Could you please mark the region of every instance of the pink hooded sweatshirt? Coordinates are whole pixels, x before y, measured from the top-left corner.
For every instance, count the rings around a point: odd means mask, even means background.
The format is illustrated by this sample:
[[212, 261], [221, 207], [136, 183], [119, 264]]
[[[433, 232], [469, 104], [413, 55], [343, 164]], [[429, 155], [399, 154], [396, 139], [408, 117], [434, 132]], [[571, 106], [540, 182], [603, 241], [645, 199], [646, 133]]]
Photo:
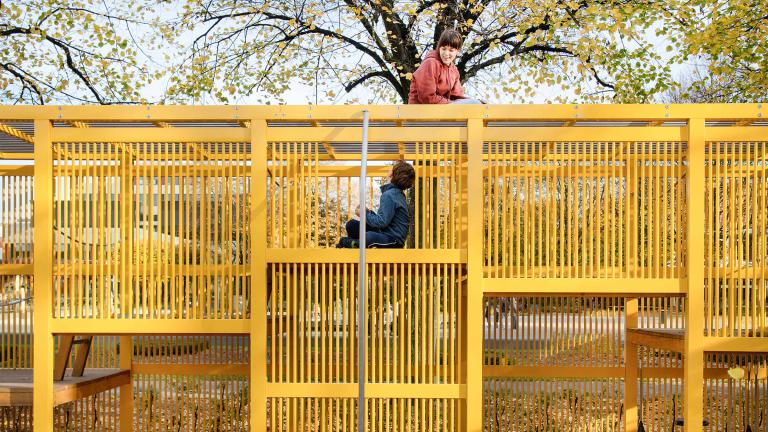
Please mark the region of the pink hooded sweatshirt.
[[460, 82], [460, 75], [457, 67], [453, 64], [446, 66], [442, 61], [437, 50], [432, 50], [427, 54], [419, 67], [413, 74], [409, 95], [409, 104], [447, 104], [457, 99], [465, 99], [466, 97]]

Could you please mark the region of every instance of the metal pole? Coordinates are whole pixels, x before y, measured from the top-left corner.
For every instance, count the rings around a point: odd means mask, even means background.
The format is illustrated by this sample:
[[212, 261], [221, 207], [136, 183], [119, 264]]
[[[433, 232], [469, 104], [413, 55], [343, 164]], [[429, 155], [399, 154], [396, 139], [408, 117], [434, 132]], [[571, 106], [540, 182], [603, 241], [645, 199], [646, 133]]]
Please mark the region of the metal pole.
[[359, 240], [358, 297], [358, 385], [359, 389], [358, 404], [358, 432], [365, 432], [365, 397], [364, 390], [366, 379], [366, 366], [367, 362], [366, 343], [367, 333], [366, 329], [367, 319], [366, 297], [367, 291], [365, 258], [366, 238], [366, 187], [368, 140], [369, 110], [363, 110], [363, 128], [359, 190], [360, 221]]

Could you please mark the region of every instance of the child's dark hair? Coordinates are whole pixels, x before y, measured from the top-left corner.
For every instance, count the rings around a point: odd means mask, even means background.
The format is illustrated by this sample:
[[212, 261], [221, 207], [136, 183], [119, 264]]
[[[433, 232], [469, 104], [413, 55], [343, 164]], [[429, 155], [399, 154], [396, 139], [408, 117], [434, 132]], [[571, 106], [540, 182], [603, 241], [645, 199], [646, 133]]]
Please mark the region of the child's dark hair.
[[437, 44], [436, 49], [444, 46], [448, 46], [458, 50], [462, 49], [461, 48], [463, 43], [461, 34], [457, 31], [453, 29], [445, 29], [441, 34]]
[[397, 187], [402, 190], [406, 190], [412, 187], [415, 179], [415, 171], [412, 165], [403, 161], [398, 161], [393, 165], [391, 182]]

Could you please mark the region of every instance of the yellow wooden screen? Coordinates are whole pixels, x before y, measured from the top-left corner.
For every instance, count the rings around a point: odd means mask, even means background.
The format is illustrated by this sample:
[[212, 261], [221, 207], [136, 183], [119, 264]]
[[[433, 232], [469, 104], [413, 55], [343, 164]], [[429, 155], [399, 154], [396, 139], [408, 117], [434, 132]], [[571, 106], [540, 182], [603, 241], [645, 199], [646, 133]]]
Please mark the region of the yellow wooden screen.
[[[634, 431], [640, 418], [648, 430], [667, 430], [680, 417], [692, 431], [706, 418], [710, 431], [764, 428], [768, 412], [767, 262], [768, 232], [767, 128], [762, 104], [737, 105], [356, 106], [189, 107], [0, 107], [0, 248], [0, 368], [35, 368], [35, 407], [0, 407], [0, 430], [187, 431], [200, 430], [349, 431], [357, 424], [358, 252], [334, 248], [357, 205], [359, 181], [366, 181], [370, 207], [376, 207], [391, 162], [404, 159], [416, 167], [415, 187], [407, 193], [413, 224], [404, 250], [368, 250], [368, 356], [366, 394], [368, 430], [416, 431], [593, 430]], [[88, 366], [130, 368], [133, 384], [53, 408], [51, 372], [57, 334], [97, 334]], [[636, 328], [679, 334], [681, 351], [628, 344], [627, 335]], [[361, 110], [370, 110], [369, 178], [360, 180]], [[727, 372], [742, 367], [749, 379], [733, 380]]]

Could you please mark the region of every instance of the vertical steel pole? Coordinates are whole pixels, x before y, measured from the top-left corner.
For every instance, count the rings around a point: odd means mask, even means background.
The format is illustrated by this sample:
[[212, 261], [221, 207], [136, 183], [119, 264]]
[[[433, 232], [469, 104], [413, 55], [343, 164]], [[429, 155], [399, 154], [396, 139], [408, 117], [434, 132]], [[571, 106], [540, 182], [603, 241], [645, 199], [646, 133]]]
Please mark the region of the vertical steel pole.
[[366, 344], [367, 333], [366, 328], [367, 319], [366, 298], [367, 292], [365, 259], [366, 237], [366, 187], [367, 165], [368, 137], [369, 111], [363, 109], [363, 129], [361, 159], [361, 167], [359, 185], [360, 226], [359, 237], [358, 300], [358, 385], [359, 389], [358, 402], [358, 432], [365, 432], [365, 397], [364, 390], [366, 378], [366, 365], [367, 361]]

